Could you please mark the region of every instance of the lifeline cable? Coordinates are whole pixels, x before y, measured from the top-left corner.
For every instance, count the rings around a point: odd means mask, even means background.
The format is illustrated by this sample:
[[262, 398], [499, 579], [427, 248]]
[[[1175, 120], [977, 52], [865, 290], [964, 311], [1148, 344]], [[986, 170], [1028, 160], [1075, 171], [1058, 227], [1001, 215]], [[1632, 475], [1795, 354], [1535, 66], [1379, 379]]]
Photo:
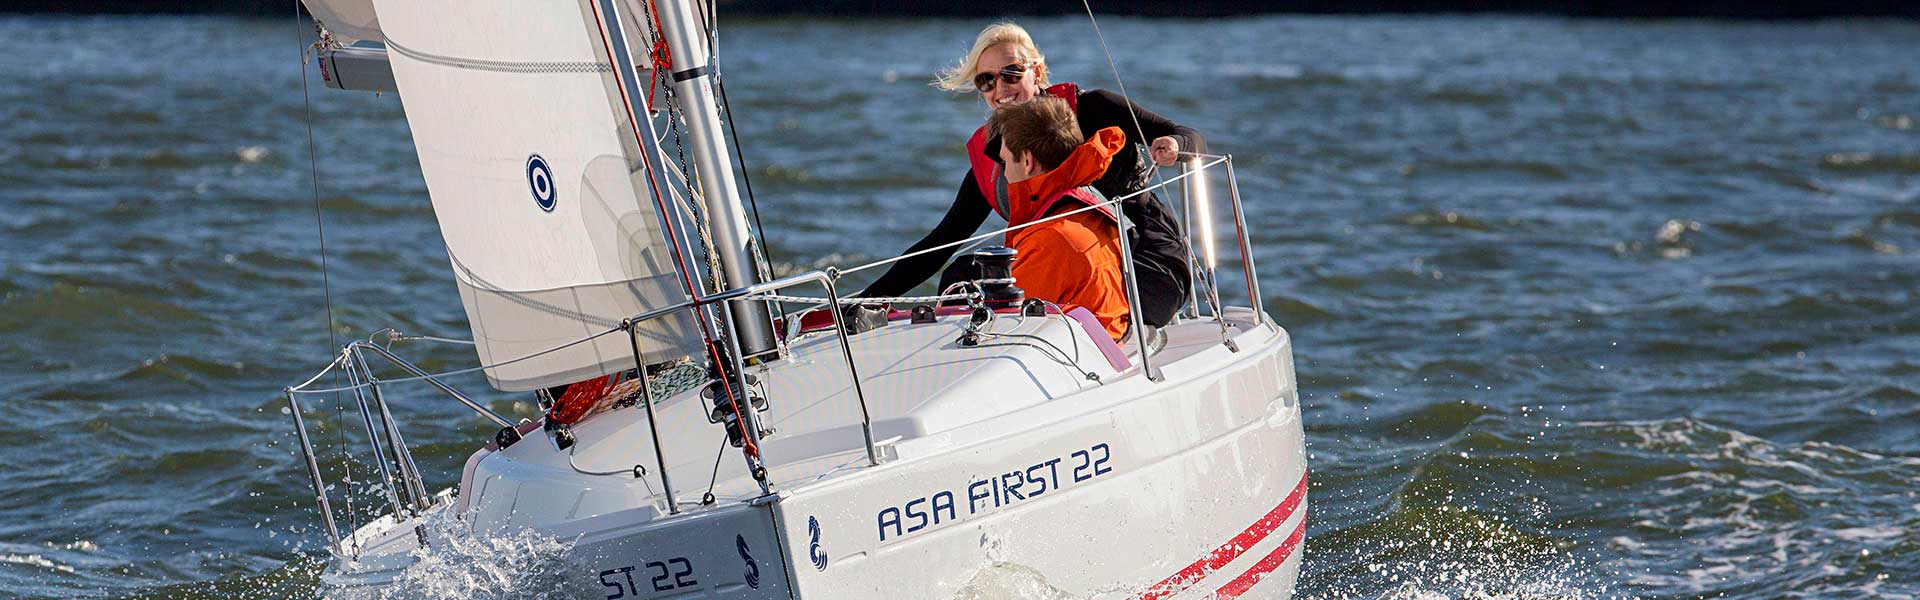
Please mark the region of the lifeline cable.
[[1109, 206], [1118, 206], [1124, 201], [1163, 187], [1170, 183], [1183, 180], [1206, 168], [1225, 162], [1229, 158], [1222, 156], [1191, 171], [1167, 179], [1161, 183], [1098, 203], [1074, 210], [1057, 214], [1016, 226], [1011, 226], [949, 243], [931, 247], [847, 269], [840, 270], [841, 276], [885, 265], [948, 248], [960, 246], [1029, 227]]
[[[840, 271], [841, 275], [846, 275], [855, 271], [864, 271], [892, 263], [898, 262], [929, 252], [936, 252], [945, 248], [952, 248], [952, 246], [963, 246], [984, 238], [995, 237], [995, 235], [1003, 235], [1009, 231], [1018, 231], [1018, 229], [1027, 229], [1027, 227], [1034, 227], [1055, 219], [1065, 219], [1076, 213], [1091, 212], [1091, 210], [1097, 210], [1103, 206], [1115, 206], [1124, 200], [1143, 194], [1147, 190], [1139, 190], [1139, 192], [1133, 192], [1133, 194], [1125, 194], [1125, 196], [1118, 196], [1100, 204], [1095, 204], [1067, 212], [1061, 213], [1026, 223], [1017, 227], [1007, 227], [986, 233], [947, 244], [943, 244], [915, 252], [911, 254], [903, 254], [894, 258], [887, 258], [887, 260], [879, 260], [854, 267]], [[422, 381], [422, 379], [434, 379], [434, 377], [453, 377], [453, 375], [465, 375], [493, 367], [501, 367], [526, 360], [531, 360], [537, 356], [544, 356], [553, 352], [558, 352], [579, 344], [585, 344], [591, 340], [621, 331], [616, 327], [616, 329], [609, 329], [588, 337], [580, 338], [571, 342], [536, 352], [527, 356], [522, 356], [506, 362], [492, 363], [492, 365], [480, 365], [480, 367], [468, 367], [468, 369], [455, 369], [455, 371], [442, 371], [442, 373], [430, 373], [430, 375], [422, 375], [422, 377], [401, 377], [401, 379], [382, 379], [382, 383], [403, 383], [403, 381]], [[304, 388], [308, 385], [312, 385], [326, 372], [326, 368], [322, 370], [321, 375], [317, 375], [305, 383], [292, 388], [292, 392], [296, 392], [296, 394], [326, 394], [326, 392], [342, 392], [356, 388], [363, 387], [363, 385], [353, 385], [353, 387], [319, 388]], [[1202, 154], [1202, 158], [1212, 158], [1212, 162], [1205, 163], [1199, 167], [1201, 168], [1167, 179], [1167, 183], [1174, 183], [1193, 176], [1196, 171], [1201, 171], [1219, 163], [1227, 162], [1227, 156], [1215, 156], [1215, 154]], [[1154, 185], [1154, 187], [1148, 187], [1148, 191], [1152, 188], [1164, 187], [1165, 183], [1161, 185]], [[953, 287], [947, 287], [948, 293]], [[701, 325], [705, 326], [705, 321], [701, 321]], [[673, 246], [678, 250], [679, 246]]]
[[[623, 329], [616, 327], [569, 342], [565, 344], [509, 360], [462, 369], [409, 377], [382, 379], [381, 383], [387, 384], [445, 378], [473, 373], [514, 364], [583, 344], [614, 333], [622, 332]], [[370, 387], [369, 384], [362, 383], [343, 387], [315, 389], [304, 389], [304, 385], [290, 388], [289, 391], [302, 394], [318, 394], [348, 391]]]
[[[911, 304], [943, 302], [953, 300], [968, 300], [981, 297], [976, 291], [941, 295], [926, 296], [874, 297], [839, 297], [839, 304]], [[791, 302], [823, 305], [829, 302], [828, 298], [767, 293], [748, 296], [749, 299], [779, 302]]]

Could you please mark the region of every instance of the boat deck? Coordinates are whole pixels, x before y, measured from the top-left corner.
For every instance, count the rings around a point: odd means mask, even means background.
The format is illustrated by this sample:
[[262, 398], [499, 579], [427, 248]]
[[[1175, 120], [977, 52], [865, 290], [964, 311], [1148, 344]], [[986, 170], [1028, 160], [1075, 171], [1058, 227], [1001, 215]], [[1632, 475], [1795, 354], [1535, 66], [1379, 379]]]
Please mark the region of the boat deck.
[[[1041, 317], [999, 316], [986, 329], [994, 335], [971, 347], [958, 342], [968, 323], [963, 314], [924, 324], [899, 321], [849, 338], [878, 453], [883, 461], [897, 461], [994, 436], [993, 431], [956, 432], [983, 421], [1089, 393], [1116, 400], [1150, 392], [1134, 352], [1116, 361], [1102, 353], [1103, 334], [1059, 313]], [[503, 452], [505, 461], [487, 460], [462, 487], [478, 508], [475, 522], [522, 526], [549, 526], [640, 506], [668, 512], [645, 410], [637, 406], [595, 415], [573, 428], [579, 442], [563, 452], [539, 432]], [[861, 421], [861, 405], [835, 336], [830, 332], [799, 335], [785, 359], [750, 368], [770, 406], [759, 417], [772, 432], [760, 444], [772, 487], [787, 490], [869, 468]], [[726, 447], [723, 429], [706, 421], [708, 408], [694, 390], [655, 402], [662, 447], [678, 509], [697, 512], [706, 493], [718, 504], [763, 496], [737, 449]], [[1167, 342], [1152, 358], [1161, 370], [1180, 371], [1187, 359], [1223, 346], [1221, 323], [1207, 317], [1164, 327]], [[1253, 327], [1249, 313], [1229, 313], [1227, 334], [1236, 336]]]

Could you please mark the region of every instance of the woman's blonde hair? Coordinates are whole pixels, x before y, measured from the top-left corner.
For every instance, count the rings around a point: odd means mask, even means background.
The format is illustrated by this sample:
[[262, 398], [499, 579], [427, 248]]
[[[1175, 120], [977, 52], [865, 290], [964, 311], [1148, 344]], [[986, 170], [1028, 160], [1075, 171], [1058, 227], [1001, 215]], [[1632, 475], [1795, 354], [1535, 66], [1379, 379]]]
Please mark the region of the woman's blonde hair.
[[1028, 55], [1034, 76], [1042, 76], [1044, 72], [1045, 58], [1039, 51], [1028, 32], [1020, 26], [1010, 21], [1004, 21], [987, 26], [978, 34], [969, 52], [959, 63], [948, 69], [942, 71], [932, 83], [935, 87], [954, 92], [966, 92], [975, 90], [972, 80], [978, 67], [981, 56], [990, 48], [1003, 44], [1013, 44]]

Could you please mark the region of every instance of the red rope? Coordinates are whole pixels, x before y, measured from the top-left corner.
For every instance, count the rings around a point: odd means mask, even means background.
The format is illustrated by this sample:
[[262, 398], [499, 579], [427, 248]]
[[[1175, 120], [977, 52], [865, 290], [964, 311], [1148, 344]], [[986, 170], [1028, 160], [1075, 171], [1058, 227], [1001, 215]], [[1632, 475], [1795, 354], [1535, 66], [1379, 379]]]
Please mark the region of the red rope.
[[579, 382], [568, 386], [566, 390], [549, 411], [549, 419], [562, 424], [572, 424], [584, 417], [587, 411], [617, 386], [622, 375], [617, 373]]
[[648, 0], [649, 13], [653, 21], [653, 29], [651, 33], [655, 39], [650, 51], [652, 66], [648, 91], [649, 101], [654, 97], [657, 89], [658, 75], [663, 70], [671, 71], [673, 63], [669, 48], [664, 39], [663, 33], [664, 29], [660, 22], [657, 6], [652, 0]]

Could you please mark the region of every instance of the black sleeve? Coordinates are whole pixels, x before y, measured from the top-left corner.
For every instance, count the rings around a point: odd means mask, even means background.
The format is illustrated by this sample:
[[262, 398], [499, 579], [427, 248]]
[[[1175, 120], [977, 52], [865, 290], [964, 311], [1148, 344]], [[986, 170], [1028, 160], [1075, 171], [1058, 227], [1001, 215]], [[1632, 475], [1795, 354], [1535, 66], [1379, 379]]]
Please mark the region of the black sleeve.
[[[991, 210], [970, 169], [966, 174], [953, 204], [933, 230], [901, 254], [908, 254], [929, 248], [960, 241], [974, 233], [986, 220]], [[892, 263], [889, 269], [858, 295], [866, 297], [902, 296], [937, 273], [959, 248], [954, 246]]]
[[[1148, 145], [1151, 140], [1166, 136], [1174, 136], [1180, 140], [1181, 150], [1188, 152], [1207, 152], [1206, 139], [1193, 128], [1180, 125], [1141, 106], [1131, 103], [1125, 97], [1104, 89], [1088, 91], [1080, 95], [1076, 112], [1087, 134], [1109, 126], [1120, 126], [1127, 135], [1129, 142]], [[1134, 119], [1137, 115], [1139, 128], [1135, 128]]]

